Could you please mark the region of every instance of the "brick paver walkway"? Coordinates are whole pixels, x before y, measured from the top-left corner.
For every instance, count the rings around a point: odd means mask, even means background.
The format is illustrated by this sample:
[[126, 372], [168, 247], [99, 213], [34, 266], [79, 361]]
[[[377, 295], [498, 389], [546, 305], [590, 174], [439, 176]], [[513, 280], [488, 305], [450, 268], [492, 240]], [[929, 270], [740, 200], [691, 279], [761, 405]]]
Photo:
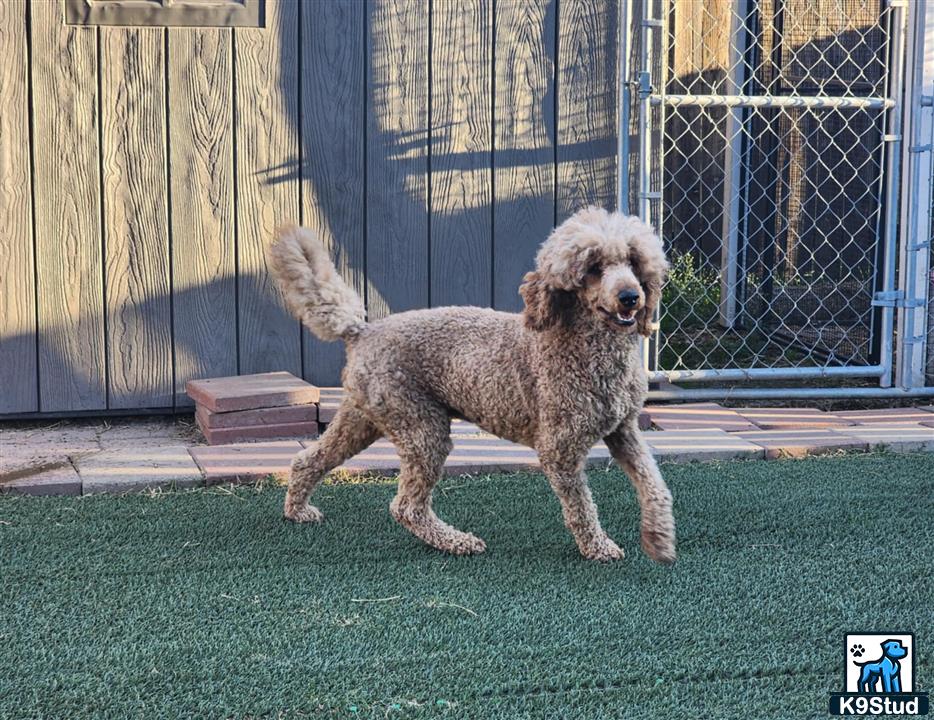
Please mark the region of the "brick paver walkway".
[[[135, 491], [159, 487], [186, 487], [227, 482], [251, 482], [270, 477], [285, 479], [292, 456], [315, 441], [306, 436], [293, 439], [205, 446], [190, 425], [171, 420], [156, 419], [113, 424], [60, 424], [51, 428], [23, 430], [0, 428], [0, 491], [34, 494], [82, 494]], [[712, 402], [691, 404], [647, 407], [642, 418], [647, 442], [660, 461], [678, 462], [790, 457], [881, 448], [893, 452], [934, 451], [934, 406], [829, 413], [811, 408], [725, 408]], [[491, 436], [472, 423], [452, 421], [453, 450], [445, 466], [447, 474], [503, 472], [539, 469], [537, 457], [533, 450]], [[382, 439], [337, 469], [338, 475], [391, 474], [399, 471], [399, 458], [391, 442]], [[322, 428], [332, 419], [341, 397], [340, 388], [322, 388], [314, 393], [317, 420]], [[603, 443], [593, 447], [588, 460], [589, 467], [607, 467], [612, 461]], [[297, 410], [269, 418], [309, 422], [308, 411]], [[242, 406], [236, 397], [228, 397], [228, 407]], [[279, 379], [281, 392], [296, 392]]]

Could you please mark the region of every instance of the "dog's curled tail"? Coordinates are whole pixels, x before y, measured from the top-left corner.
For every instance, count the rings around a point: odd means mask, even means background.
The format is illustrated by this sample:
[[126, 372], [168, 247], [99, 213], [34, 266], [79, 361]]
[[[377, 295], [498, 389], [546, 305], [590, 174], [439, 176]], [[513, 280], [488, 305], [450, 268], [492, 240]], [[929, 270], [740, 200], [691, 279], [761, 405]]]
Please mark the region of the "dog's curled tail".
[[313, 231], [292, 225], [277, 228], [275, 240], [268, 250], [271, 271], [281, 290], [287, 307], [297, 317], [319, 338], [330, 341], [341, 339], [347, 341], [357, 336], [366, 324], [364, 302], [340, 277], [324, 246]]

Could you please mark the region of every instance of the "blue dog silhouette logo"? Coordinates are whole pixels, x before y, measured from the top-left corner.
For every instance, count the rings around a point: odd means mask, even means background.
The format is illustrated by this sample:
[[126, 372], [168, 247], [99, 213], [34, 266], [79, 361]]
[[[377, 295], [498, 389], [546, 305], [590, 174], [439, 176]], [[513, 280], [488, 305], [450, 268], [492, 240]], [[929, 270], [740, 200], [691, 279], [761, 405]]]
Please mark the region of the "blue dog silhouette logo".
[[830, 713], [836, 715], [923, 715], [928, 713], [928, 701], [927, 692], [915, 692], [915, 669], [914, 665], [915, 643], [911, 633], [862, 633], [845, 635], [844, 664], [845, 690], [841, 692], [832, 692], [830, 698]]
[[862, 645], [856, 643], [851, 651], [854, 658], [853, 663], [861, 668], [858, 681], [858, 692], [868, 694], [880, 692], [889, 693], [902, 693], [900, 660], [904, 659], [908, 654], [909, 648], [904, 645], [901, 640], [890, 638], [881, 643], [881, 654], [877, 660], [861, 662], [855, 658], [861, 657], [865, 652]]

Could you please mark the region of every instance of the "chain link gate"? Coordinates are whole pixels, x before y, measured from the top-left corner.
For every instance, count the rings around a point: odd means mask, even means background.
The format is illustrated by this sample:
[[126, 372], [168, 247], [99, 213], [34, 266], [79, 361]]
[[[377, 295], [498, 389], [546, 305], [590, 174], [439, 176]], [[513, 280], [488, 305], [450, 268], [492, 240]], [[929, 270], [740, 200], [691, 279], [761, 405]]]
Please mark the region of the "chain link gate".
[[[651, 380], [691, 385], [668, 395], [686, 398], [879, 394], [892, 384], [895, 315], [906, 299], [896, 286], [903, 81], [908, 4], [900, 0], [628, 0], [631, 41], [621, 44], [622, 74], [631, 80], [622, 106], [633, 140], [622, 138], [621, 157], [637, 159], [621, 170], [621, 198], [662, 233], [672, 266], [658, 319], [659, 330], [647, 347], [646, 360]], [[748, 387], [723, 388], [740, 382]]]

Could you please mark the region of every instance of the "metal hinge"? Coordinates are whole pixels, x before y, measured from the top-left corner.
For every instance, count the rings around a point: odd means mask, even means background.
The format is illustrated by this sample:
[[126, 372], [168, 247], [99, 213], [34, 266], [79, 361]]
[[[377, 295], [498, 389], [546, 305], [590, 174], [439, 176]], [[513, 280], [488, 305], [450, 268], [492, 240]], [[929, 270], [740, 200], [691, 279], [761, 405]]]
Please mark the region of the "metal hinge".
[[899, 134], [884, 134], [881, 139], [885, 142], [894, 142], [901, 141], [903, 135]]
[[659, 19], [651, 18], [644, 18], [641, 23], [643, 27], [648, 27], [659, 28], [663, 27], [663, 20]]
[[895, 290], [893, 291], [881, 291], [874, 294], [871, 305], [878, 307], [888, 307], [909, 308], [920, 307], [924, 305], [924, 301], [919, 298], [906, 299], [903, 290]]
[[931, 144], [925, 144], [921, 145], [909, 146], [909, 153], [919, 153], [930, 152], [934, 146]]
[[908, 0], [888, 0], [888, 6], [892, 8], [908, 8]]

